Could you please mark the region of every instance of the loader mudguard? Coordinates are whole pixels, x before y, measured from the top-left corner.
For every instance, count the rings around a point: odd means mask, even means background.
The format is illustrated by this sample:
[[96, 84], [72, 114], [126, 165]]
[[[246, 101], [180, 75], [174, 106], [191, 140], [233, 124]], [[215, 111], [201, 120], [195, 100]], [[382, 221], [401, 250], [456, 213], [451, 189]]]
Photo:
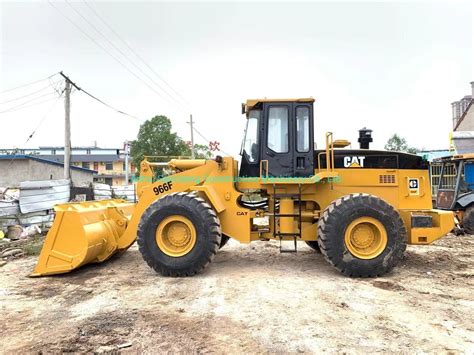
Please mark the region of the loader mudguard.
[[125, 232], [119, 239], [118, 250], [125, 250], [136, 241], [138, 225], [145, 210], [156, 200], [172, 193], [189, 191], [192, 186], [201, 185], [212, 172], [218, 169], [218, 163], [212, 160], [207, 160], [203, 165], [163, 178], [151, 184], [146, 185], [141, 191], [137, 205]]

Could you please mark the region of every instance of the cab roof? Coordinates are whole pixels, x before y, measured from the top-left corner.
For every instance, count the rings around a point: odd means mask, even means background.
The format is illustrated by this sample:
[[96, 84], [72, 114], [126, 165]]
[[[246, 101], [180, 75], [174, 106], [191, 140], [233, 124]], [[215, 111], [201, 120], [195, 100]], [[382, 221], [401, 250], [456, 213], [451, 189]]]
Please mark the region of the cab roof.
[[248, 99], [245, 104], [242, 104], [242, 113], [247, 113], [256, 106], [261, 103], [272, 102], [276, 103], [289, 102], [308, 102], [312, 103], [316, 100], [315, 99], [310, 97], [311, 98], [286, 98], [272, 99], [268, 98], [256, 99]]

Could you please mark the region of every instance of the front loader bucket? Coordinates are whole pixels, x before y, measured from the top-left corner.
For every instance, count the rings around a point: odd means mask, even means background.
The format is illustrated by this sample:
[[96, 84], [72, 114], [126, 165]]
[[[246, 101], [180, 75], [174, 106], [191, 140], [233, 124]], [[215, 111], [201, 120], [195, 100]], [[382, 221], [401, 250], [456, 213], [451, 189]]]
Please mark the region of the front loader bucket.
[[66, 273], [88, 263], [101, 263], [120, 251], [126, 250], [126, 248], [118, 249], [118, 240], [125, 231], [128, 222], [133, 212], [135, 205], [124, 200], [109, 200], [62, 204], [55, 206], [56, 216], [52, 227], [46, 237], [36, 266], [31, 276], [39, 276]]

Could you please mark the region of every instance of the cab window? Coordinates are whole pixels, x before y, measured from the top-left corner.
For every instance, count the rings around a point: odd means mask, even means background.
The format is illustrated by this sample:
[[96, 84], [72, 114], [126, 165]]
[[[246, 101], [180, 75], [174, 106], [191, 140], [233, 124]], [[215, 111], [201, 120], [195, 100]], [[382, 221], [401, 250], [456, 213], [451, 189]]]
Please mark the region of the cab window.
[[309, 150], [310, 131], [309, 122], [309, 108], [304, 106], [296, 107], [296, 138], [297, 148], [296, 146], [298, 152], [308, 152]]
[[279, 107], [273, 106], [269, 108], [268, 115], [268, 127], [267, 146], [272, 150], [277, 153], [287, 153], [289, 147], [288, 124], [288, 115], [289, 117], [288, 108], [285, 106]]
[[258, 130], [258, 124], [260, 117], [260, 110], [251, 110], [249, 113], [243, 145], [243, 153], [247, 157], [248, 162], [253, 163], [258, 160], [259, 147], [258, 142], [259, 137]]

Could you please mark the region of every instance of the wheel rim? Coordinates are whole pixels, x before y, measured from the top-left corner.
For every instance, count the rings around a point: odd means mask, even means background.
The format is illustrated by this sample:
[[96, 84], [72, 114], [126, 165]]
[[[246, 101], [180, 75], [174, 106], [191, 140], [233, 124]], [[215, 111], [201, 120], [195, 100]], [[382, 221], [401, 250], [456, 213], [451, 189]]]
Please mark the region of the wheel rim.
[[388, 241], [386, 229], [377, 219], [370, 217], [360, 217], [350, 223], [345, 232], [345, 245], [349, 252], [356, 257], [362, 259], [372, 259], [380, 255], [386, 247]]
[[156, 242], [160, 250], [167, 255], [173, 257], [179, 257], [185, 255], [192, 250], [196, 242], [196, 229], [190, 220], [183, 216], [175, 215], [165, 218], [158, 226], [156, 232]]

